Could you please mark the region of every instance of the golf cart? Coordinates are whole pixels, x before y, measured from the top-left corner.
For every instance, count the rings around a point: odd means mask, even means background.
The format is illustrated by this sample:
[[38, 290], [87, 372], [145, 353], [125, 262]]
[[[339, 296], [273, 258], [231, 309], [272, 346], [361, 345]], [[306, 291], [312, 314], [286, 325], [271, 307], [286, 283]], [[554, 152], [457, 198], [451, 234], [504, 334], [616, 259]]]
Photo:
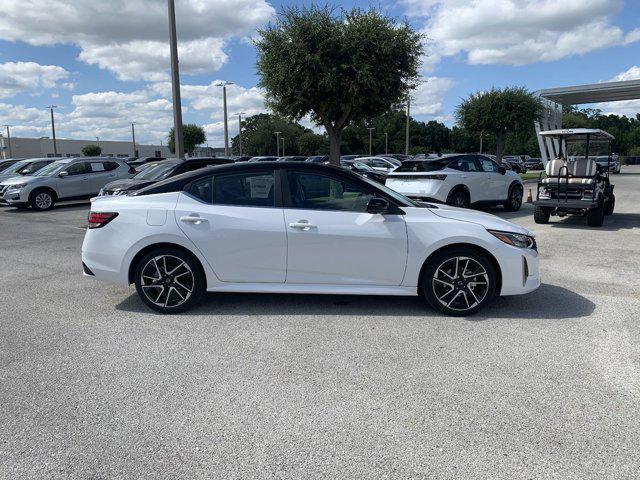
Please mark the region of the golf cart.
[[[536, 223], [547, 224], [551, 215], [563, 217], [569, 214], [577, 214], [586, 215], [588, 226], [599, 227], [603, 225], [604, 216], [613, 214], [615, 203], [614, 187], [610, 182], [609, 177], [611, 158], [611, 141], [615, 138], [604, 130], [580, 128], [543, 131], [538, 135], [556, 140], [559, 150], [558, 156], [548, 162], [545, 169], [546, 178], [539, 177], [536, 200], [534, 204], [534, 219]], [[604, 167], [595, 161], [595, 155], [590, 156], [590, 150], [597, 150], [597, 145], [606, 144], [608, 162]], [[577, 151], [579, 155], [568, 157], [569, 150]]]

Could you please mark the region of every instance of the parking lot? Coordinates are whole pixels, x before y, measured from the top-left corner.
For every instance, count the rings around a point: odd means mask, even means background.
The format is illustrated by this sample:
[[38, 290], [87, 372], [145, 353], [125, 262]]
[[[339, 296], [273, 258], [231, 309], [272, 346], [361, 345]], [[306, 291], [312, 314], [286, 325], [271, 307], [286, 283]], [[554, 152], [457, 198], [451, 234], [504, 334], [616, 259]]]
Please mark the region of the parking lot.
[[611, 177], [617, 193], [616, 211], [601, 228], [588, 228], [583, 218], [553, 218], [550, 225], [535, 225], [530, 204], [515, 213], [491, 210], [536, 232], [544, 284], [533, 294], [502, 299], [472, 318], [449, 318], [432, 311], [420, 298], [233, 294], [209, 294], [206, 302], [189, 313], [170, 317], [150, 313], [132, 289], [104, 284], [81, 277], [80, 255], [88, 204], [61, 205], [49, 213], [0, 208], [1, 307], [0, 338], [0, 478], [459, 478], [637, 478], [640, 459], [640, 166]]

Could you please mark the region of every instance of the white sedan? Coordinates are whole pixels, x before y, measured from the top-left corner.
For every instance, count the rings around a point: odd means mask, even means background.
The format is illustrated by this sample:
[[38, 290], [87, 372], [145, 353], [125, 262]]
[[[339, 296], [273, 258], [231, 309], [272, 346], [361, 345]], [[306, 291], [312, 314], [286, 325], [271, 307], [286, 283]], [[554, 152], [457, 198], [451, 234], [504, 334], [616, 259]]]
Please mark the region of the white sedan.
[[520, 209], [524, 191], [522, 181], [518, 174], [499, 165], [488, 156], [473, 154], [448, 154], [440, 157], [408, 161], [389, 174], [385, 183], [388, 187], [413, 199], [447, 204], [458, 207], [503, 205], [507, 211], [516, 211]]
[[142, 300], [151, 308], [162, 313], [182, 312], [200, 301], [206, 292], [239, 292], [424, 296], [433, 307], [449, 315], [467, 316], [479, 310], [497, 296], [525, 294], [540, 286], [537, 246], [531, 231], [492, 215], [461, 209], [417, 203], [387, 188], [344, 169], [312, 163], [261, 162], [226, 165], [199, 170], [157, 183], [128, 196], [102, 197], [93, 200], [82, 250], [83, 274], [101, 280], [135, 286]]

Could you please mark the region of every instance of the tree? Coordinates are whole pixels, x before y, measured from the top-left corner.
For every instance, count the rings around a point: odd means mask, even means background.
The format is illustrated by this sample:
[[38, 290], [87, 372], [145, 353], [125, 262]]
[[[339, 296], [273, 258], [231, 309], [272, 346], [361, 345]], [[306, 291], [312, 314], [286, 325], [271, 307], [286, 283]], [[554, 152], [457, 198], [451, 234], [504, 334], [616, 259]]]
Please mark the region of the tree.
[[429, 150], [436, 153], [440, 153], [444, 150], [451, 147], [450, 131], [448, 127], [442, 123], [432, 120], [425, 124], [425, 137], [424, 141], [427, 148]]
[[91, 157], [95, 157], [100, 156], [102, 152], [102, 148], [98, 145], [93, 144], [89, 144], [84, 146], [81, 150], [83, 156]]
[[[195, 124], [185, 124], [183, 127], [183, 131], [184, 147], [185, 151], [188, 155], [192, 155], [197, 145], [203, 144], [206, 140], [206, 135], [203, 128]], [[168, 133], [168, 147], [171, 153], [175, 153], [175, 134], [173, 126]]]
[[309, 114], [312, 120], [325, 128], [329, 138], [331, 163], [339, 164], [342, 132], [350, 122], [370, 119], [389, 111], [393, 106], [404, 102], [410, 90], [415, 87], [422, 53], [422, 36], [405, 23], [399, 24], [375, 10], [354, 9], [348, 12], [341, 10], [339, 14], [329, 7], [312, 6], [303, 8], [290, 7], [283, 10], [274, 22], [260, 32], [256, 45], [258, 53], [257, 68], [260, 78], [260, 84], [266, 91], [267, 103], [274, 112], [296, 121]]
[[[310, 129], [306, 128], [295, 122], [290, 121], [280, 116], [269, 114], [258, 114], [245, 118], [242, 122], [242, 138], [243, 154], [254, 156], [275, 156], [278, 152], [282, 153], [282, 142], [278, 148], [276, 132], [280, 132], [280, 140], [285, 139], [285, 155], [323, 153], [316, 150], [324, 143], [324, 137], [316, 134]], [[231, 139], [232, 153], [239, 154], [238, 134]]]
[[508, 87], [502, 90], [493, 88], [489, 91], [473, 94], [459, 105], [456, 110], [456, 118], [460, 126], [472, 133], [480, 134], [484, 133], [494, 134], [496, 142], [496, 156], [501, 160], [504, 140], [507, 133], [513, 131], [524, 130], [540, 117], [542, 110], [542, 105], [539, 99], [523, 87]]

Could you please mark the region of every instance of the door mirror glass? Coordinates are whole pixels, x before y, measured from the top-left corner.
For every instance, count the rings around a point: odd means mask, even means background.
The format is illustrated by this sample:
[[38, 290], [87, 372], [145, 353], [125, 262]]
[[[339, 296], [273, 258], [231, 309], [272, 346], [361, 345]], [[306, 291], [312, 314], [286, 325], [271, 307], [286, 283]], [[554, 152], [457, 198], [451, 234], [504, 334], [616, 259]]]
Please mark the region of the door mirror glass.
[[367, 212], [373, 214], [385, 214], [389, 212], [390, 206], [388, 201], [382, 198], [375, 197], [370, 199], [367, 205]]
[[67, 171], [62, 171], [57, 175], [61, 178], [63, 178], [69, 175]]

